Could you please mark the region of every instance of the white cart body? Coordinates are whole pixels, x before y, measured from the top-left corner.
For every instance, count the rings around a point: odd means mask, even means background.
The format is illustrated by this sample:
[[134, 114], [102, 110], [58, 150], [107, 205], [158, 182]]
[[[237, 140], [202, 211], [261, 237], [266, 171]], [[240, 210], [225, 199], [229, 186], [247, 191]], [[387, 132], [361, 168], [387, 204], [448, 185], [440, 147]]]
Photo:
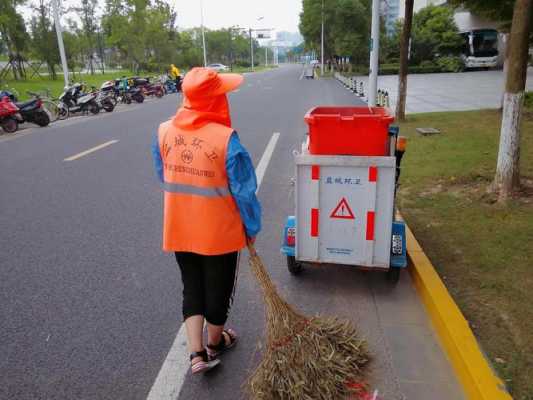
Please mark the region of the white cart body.
[[394, 206], [396, 157], [318, 156], [304, 153], [295, 156], [296, 168], [296, 243], [295, 256], [297, 261], [317, 263], [330, 263], [359, 266], [380, 269], [389, 269], [391, 254], [391, 236]]

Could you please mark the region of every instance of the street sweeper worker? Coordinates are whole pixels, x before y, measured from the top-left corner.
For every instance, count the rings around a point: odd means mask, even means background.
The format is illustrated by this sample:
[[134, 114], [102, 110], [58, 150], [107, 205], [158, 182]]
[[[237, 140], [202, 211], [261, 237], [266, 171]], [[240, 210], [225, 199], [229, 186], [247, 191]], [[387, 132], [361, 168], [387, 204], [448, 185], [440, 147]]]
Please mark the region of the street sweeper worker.
[[[182, 86], [184, 97], [183, 104], [172, 119], [161, 124], [152, 146], [155, 168], [164, 190], [163, 250], [167, 252], [174, 252], [181, 274], [183, 286], [183, 316], [186, 326], [192, 373], [205, 372], [219, 364], [218, 355], [236, 344], [237, 335], [234, 330], [224, 328], [233, 298], [240, 250], [249, 242], [253, 243], [261, 227], [261, 208], [255, 193], [257, 189], [256, 176], [251, 159], [231, 125], [230, 113], [226, 93], [235, 89], [244, 81], [241, 74], [219, 74], [213, 70], [205, 68], [194, 68], [186, 75]], [[208, 338], [205, 348], [203, 341], [204, 319], [207, 326]]]

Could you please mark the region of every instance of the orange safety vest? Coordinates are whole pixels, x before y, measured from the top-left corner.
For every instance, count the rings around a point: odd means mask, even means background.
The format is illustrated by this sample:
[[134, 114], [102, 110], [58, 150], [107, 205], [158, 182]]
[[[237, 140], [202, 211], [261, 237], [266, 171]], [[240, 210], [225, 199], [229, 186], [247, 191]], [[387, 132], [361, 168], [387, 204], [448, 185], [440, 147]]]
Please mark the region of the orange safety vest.
[[209, 123], [198, 129], [190, 130], [181, 129], [170, 120], [160, 125], [158, 133], [159, 146], [163, 164], [164, 190], [163, 250], [189, 252], [205, 255], [215, 255], [224, 254], [242, 249], [246, 243], [244, 228], [237, 205], [230, 192], [225, 163], [228, 143], [233, 129], [217, 123]]

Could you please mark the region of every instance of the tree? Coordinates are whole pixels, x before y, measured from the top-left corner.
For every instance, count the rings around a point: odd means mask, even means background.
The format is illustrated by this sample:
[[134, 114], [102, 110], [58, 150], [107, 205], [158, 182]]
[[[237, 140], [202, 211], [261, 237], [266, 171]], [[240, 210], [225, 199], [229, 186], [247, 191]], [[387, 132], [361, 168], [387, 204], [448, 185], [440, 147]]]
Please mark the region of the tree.
[[29, 38], [24, 21], [21, 15], [17, 12], [16, 7], [25, 3], [25, 0], [2, 0], [0, 3], [0, 36], [7, 48], [10, 63], [13, 67], [13, 74], [15, 79], [22, 79], [25, 75], [23, 64], [23, 53], [26, 49]]
[[520, 174], [519, 169], [521, 121], [527, 70], [529, 42], [529, 37], [531, 29], [531, 20], [533, 16], [533, 9], [532, 0], [516, 0], [514, 8], [508, 51], [509, 65], [508, 69], [501, 127], [497, 166], [493, 187], [499, 192], [499, 201], [505, 201], [520, 185]]
[[81, 22], [82, 31], [83, 35], [79, 35], [84, 38], [83, 43], [84, 50], [91, 74], [94, 74], [94, 58], [96, 35], [98, 25], [96, 15], [97, 0], [80, 0], [80, 7], [74, 7], [74, 10], [77, 12]]
[[324, 51], [326, 59], [332, 59], [336, 56], [349, 56], [351, 60], [357, 63], [367, 62], [369, 51], [368, 47], [370, 30], [370, 0], [325, 0], [323, 11], [322, 7], [322, 0], [303, 0], [303, 9], [300, 15], [300, 31], [305, 39], [305, 48], [316, 50], [320, 49], [322, 11], [324, 12]]
[[487, 18], [499, 21], [509, 21], [512, 19], [513, 13], [514, 0], [448, 0], [449, 4], [455, 7], [464, 7], [476, 14], [481, 15]]
[[423, 61], [428, 60], [432, 60], [441, 56], [459, 55], [463, 41], [459, 34], [457, 26], [454, 20], [454, 14], [452, 8], [431, 5], [422, 9], [414, 15], [413, 20], [412, 32], [411, 59], [414, 64], [418, 64]]
[[408, 63], [409, 43], [411, 36], [411, 31], [413, 14], [414, 0], [405, 0], [405, 13], [400, 44], [400, 63], [399, 74], [398, 97], [396, 108], [396, 119], [403, 122], [405, 119], [405, 111], [406, 101], [407, 85]]
[[36, 14], [32, 16], [31, 23], [30, 22], [32, 37], [31, 45], [34, 55], [47, 64], [48, 70], [53, 79], [56, 80], [56, 72], [55, 67], [59, 62], [59, 52], [54, 28], [50, 16], [50, 2], [46, 0], [40, 0], [34, 8]]

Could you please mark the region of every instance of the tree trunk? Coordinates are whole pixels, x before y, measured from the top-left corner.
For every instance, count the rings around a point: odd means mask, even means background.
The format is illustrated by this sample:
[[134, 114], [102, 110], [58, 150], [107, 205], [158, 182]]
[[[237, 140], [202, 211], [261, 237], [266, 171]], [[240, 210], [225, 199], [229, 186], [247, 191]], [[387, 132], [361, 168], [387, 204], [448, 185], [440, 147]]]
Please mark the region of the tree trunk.
[[527, 70], [530, 24], [533, 9], [532, 0], [516, 0], [514, 10], [511, 31], [509, 39], [509, 58], [503, 109], [497, 167], [493, 187], [499, 194], [499, 201], [505, 201], [520, 184], [519, 166], [520, 152], [520, 141], [521, 119]]
[[505, 45], [504, 52], [503, 77], [502, 93], [501, 97], [500, 110], [503, 110], [503, 106], [504, 102], [506, 86], [508, 70], [509, 62], [509, 34], [507, 33], [505, 34], [504, 35], [504, 41]]
[[396, 108], [396, 121], [404, 121], [405, 119], [406, 96], [407, 90], [407, 84], [409, 43], [411, 34], [414, 0], [405, 0], [405, 13], [403, 27], [400, 44], [400, 61], [398, 90], [398, 94]]

